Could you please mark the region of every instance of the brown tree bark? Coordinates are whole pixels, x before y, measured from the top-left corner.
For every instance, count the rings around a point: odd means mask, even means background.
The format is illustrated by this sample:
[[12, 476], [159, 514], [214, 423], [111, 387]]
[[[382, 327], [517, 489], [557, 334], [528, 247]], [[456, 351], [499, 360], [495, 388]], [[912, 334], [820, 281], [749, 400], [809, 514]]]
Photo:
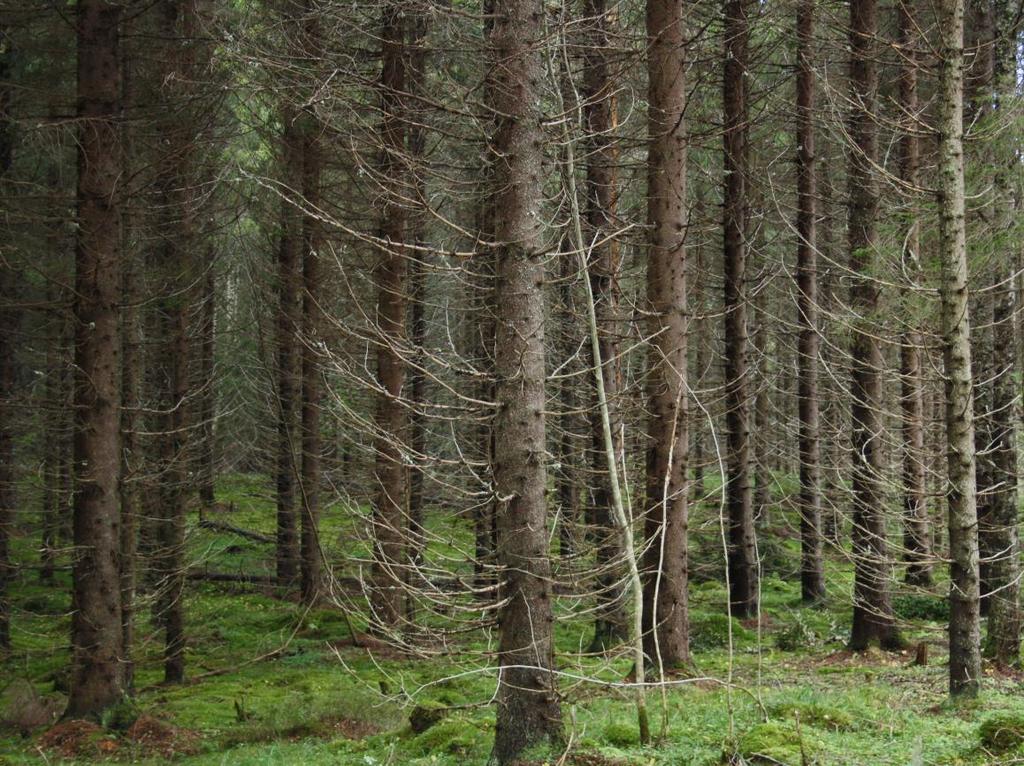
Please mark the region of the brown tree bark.
[[[322, 295], [319, 262], [322, 241], [321, 224], [315, 213], [321, 205], [322, 150], [320, 135], [321, 127], [311, 107], [303, 115], [303, 162], [302, 192], [307, 212], [303, 219], [303, 278], [301, 359], [302, 367], [301, 442], [302, 452], [301, 475], [301, 595], [303, 604], [311, 605], [318, 601], [322, 588], [322, 558], [319, 535], [321, 467], [321, 374], [320, 360]], [[319, 21], [309, 7], [304, 24], [305, 47], [312, 56], [318, 55], [321, 45]]]
[[[599, 331], [599, 350], [610, 422], [615, 448], [614, 459], [619, 466], [622, 458], [620, 398], [621, 380], [619, 296], [620, 248], [615, 233], [617, 209], [617, 171], [618, 153], [613, 133], [617, 122], [617, 105], [609, 70], [610, 27], [614, 22], [604, 0], [585, 0], [583, 12], [588, 26], [583, 65], [583, 110], [587, 158], [585, 192], [586, 239], [589, 250], [589, 274]], [[598, 600], [591, 651], [609, 648], [629, 638], [629, 627], [621, 535], [615, 525], [602, 420], [599, 407], [591, 408], [592, 468], [595, 476], [593, 517], [596, 539], [597, 594]]]
[[748, 123], [749, 119], [747, 73], [749, 54], [748, 0], [726, 0], [724, 30], [723, 104], [724, 114], [723, 152], [724, 165], [723, 230], [726, 420], [728, 436], [726, 490], [729, 525], [728, 565], [731, 609], [736, 616], [747, 617], [754, 615], [758, 608], [758, 565], [756, 560], [753, 497], [750, 476], [750, 397], [748, 387], [748, 346], [746, 270], [747, 254], [747, 225]]
[[853, 145], [850, 153], [848, 177], [849, 191], [848, 235], [850, 274], [850, 306], [853, 311], [851, 348], [853, 539], [855, 573], [853, 623], [849, 647], [857, 652], [876, 642], [886, 649], [903, 645], [893, 618], [889, 581], [888, 546], [885, 525], [884, 461], [882, 439], [884, 430], [882, 397], [884, 361], [873, 327], [879, 303], [874, 268], [877, 243], [877, 223], [880, 194], [876, 168], [878, 160], [877, 98], [878, 94], [877, 41], [877, 0], [850, 0], [850, 87], [853, 104], [849, 130]]
[[78, 160], [75, 307], [74, 479], [73, 532], [76, 551], [73, 570], [72, 667], [69, 701], [64, 714], [67, 718], [96, 716], [120, 699], [124, 693], [120, 591], [118, 482], [120, 459], [120, 352], [119, 319], [121, 299], [120, 187], [123, 177], [118, 121], [121, 109], [121, 75], [119, 55], [119, 27], [123, 4], [101, 0], [82, 0], [77, 5]]
[[[300, 470], [297, 457], [298, 422], [301, 396], [300, 363], [296, 342], [301, 320], [302, 215], [296, 203], [282, 195], [280, 212], [281, 226], [278, 257], [277, 360], [277, 394], [278, 406], [276, 476], [277, 534], [276, 571], [279, 584], [283, 586], [293, 585], [298, 574], [299, 548], [297, 525], [297, 478]], [[295, 109], [287, 104], [282, 108], [282, 133], [280, 173], [286, 195], [301, 188], [303, 173], [302, 138]]]
[[[903, 443], [904, 552], [906, 564], [906, 580], [908, 584], [926, 587], [931, 585], [931, 555], [927, 506], [926, 467], [927, 455], [924, 448], [924, 383], [921, 353], [923, 338], [919, 329], [912, 325], [901, 338], [901, 400]], [[918, 116], [918, 71], [920, 67], [917, 38], [919, 34], [913, 2], [903, 2], [898, 8], [898, 42], [902, 57], [899, 82], [899, 101], [906, 114], [907, 125], [900, 137], [899, 172], [908, 196], [908, 230], [904, 238], [903, 271], [918, 280], [921, 268], [919, 256], [920, 236], [919, 214], [913, 199], [919, 182], [920, 152], [916, 120]]]
[[375, 549], [373, 609], [377, 620], [384, 626], [396, 627], [403, 615], [407, 518], [407, 491], [408, 473], [401, 454], [400, 444], [407, 436], [407, 414], [403, 400], [407, 367], [399, 349], [406, 341], [407, 283], [407, 255], [403, 247], [406, 242], [408, 221], [404, 204], [398, 200], [408, 182], [405, 151], [406, 127], [403, 114], [407, 61], [401, 3], [387, 2], [382, 9], [382, 68], [380, 85], [382, 162], [381, 174], [387, 184], [381, 228], [382, 252], [374, 274], [377, 293], [377, 376], [380, 389], [376, 406], [376, 495], [374, 499], [373, 520]]
[[544, 70], [541, 52], [543, 9], [540, 0], [496, 0], [488, 48], [495, 70], [490, 105], [496, 120], [490, 148], [494, 161], [496, 272], [500, 293], [496, 302], [494, 460], [498, 561], [501, 568], [503, 605], [499, 614], [499, 646], [500, 670], [493, 756], [501, 766], [512, 763], [524, 750], [541, 743], [558, 744], [562, 733], [560, 708], [553, 669], [554, 659], [552, 587], [547, 535], [545, 429], [544, 269], [540, 206], [543, 193], [542, 133], [537, 99]]
[[942, 0], [939, 8], [940, 56], [938, 96], [940, 112], [938, 120], [939, 146], [938, 175], [943, 353], [945, 371], [948, 521], [950, 554], [949, 688], [952, 696], [976, 696], [980, 685], [980, 637], [976, 465], [974, 438], [970, 329], [968, 302], [963, 145], [964, 27], [964, 0]]
[[650, 230], [647, 271], [647, 298], [651, 314], [648, 332], [651, 342], [647, 392], [649, 408], [645, 525], [647, 551], [644, 561], [644, 591], [643, 608], [645, 653], [653, 664], [671, 668], [689, 662], [688, 613], [688, 493], [687, 483], [688, 443], [686, 237], [688, 210], [686, 196], [687, 136], [683, 119], [688, 95], [685, 77], [686, 24], [683, 0], [648, 0], [646, 10], [649, 85], [648, 102], [648, 188], [647, 213]]
[[817, 183], [815, 128], [815, 76], [813, 68], [813, 53], [816, 5], [815, 0], [802, 0], [797, 11], [797, 153], [798, 239], [796, 268], [799, 378], [798, 386], [801, 556], [801, 596], [805, 603], [819, 602], [825, 595], [821, 524], [821, 457], [818, 376], [819, 336], [818, 302]]
[[[15, 269], [8, 256], [0, 259], [0, 651], [11, 647], [9, 583], [13, 580], [15, 567], [10, 557], [10, 534], [15, 522], [16, 499], [14, 467], [14, 444], [13, 417], [15, 410], [13, 399], [15, 375], [14, 351], [16, 330], [19, 317], [12, 304], [15, 294]], [[11, 44], [6, 29], [0, 27], [0, 184], [6, 184], [12, 166], [14, 146], [13, 120], [11, 113], [11, 101], [12, 91], [10, 74], [12, 54]]]

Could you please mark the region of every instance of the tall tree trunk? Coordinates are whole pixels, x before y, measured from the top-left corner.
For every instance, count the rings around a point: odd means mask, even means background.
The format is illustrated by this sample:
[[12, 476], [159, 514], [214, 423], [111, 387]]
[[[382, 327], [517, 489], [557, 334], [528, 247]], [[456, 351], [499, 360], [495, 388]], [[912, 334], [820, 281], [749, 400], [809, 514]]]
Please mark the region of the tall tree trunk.
[[[1015, 353], [1007, 355], [1005, 350], [1017, 348], [1018, 339], [1015, 317], [1021, 305], [1015, 300], [1014, 269], [1018, 254], [1004, 247], [993, 258], [995, 291], [992, 297], [993, 348], [1003, 350], [1003, 363], [994, 371], [992, 386], [991, 444], [994, 485], [990, 501], [991, 548], [997, 553], [990, 565], [991, 590], [985, 652], [1000, 666], [1019, 666], [1021, 621], [1020, 606], [1020, 547], [1018, 523], [1018, 448], [1015, 412], [1019, 403], [1019, 393], [1014, 372], [1020, 369]], [[990, 50], [993, 87], [990, 95], [996, 119], [1006, 120], [1001, 106], [1013, 88], [1016, 69], [1016, 36], [1008, 29], [1009, 13], [999, 4], [994, 20]], [[1003, 150], [995, 159], [993, 220], [1005, 243], [1014, 242], [1007, 234], [1015, 224], [1014, 212], [1010, 204], [1012, 197], [1011, 176], [1016, 159], [1014, 153]]]
[[494, 756], [500, 765], [510, 764], [525, 750], [544, 741], [557, 745], [563, 730], [554, 674], [553, 597], [546, 522], [544, 267], [540, 204], [543, 194], [542, 132], [537, 103], [543, 70], [541, 51], [543, 8], [540, 0], [495, 0], [493, 26], [489, 36], [491, 60], [496, 67], [490, 105], [497, 119], [490, 144], [494, 161], [496, 273], [500, 294], [496, 303], [495, 371], [497, 412], [494, 423], [494, 474], [498, 503], [496, 511], [498, 558], [501, 567], [503, 604], [499, 614], [499, 655], [501, 667], [497, 703]]
[[[927, 587], [931, 585], [931, 552], [929, 544], [924, 426], [924, 382], [921, 358], [922, 334], [913, 323], [901, 338], [901, 399], [903, 442], [904, 541], [907, 584]], [[921, 270], [919, 255], [920, 227], [915, 195], [919, 180], [918, 101], [918, 71], [920, 64], [917, 49], [919, 32], [912, 2], [903, 2], [898, 9], [898, 42], [903, 58], [900, 72], [899, 97], [902, 109], [906, 112], [907, 125], [900, 137], [899, 171], [901, 179], [907, 187], [909, 213], [908, 230], [904, 238], [903, 269], [917, 281]], [[907, 321], [916, 322], [911, 313]]]
[[728, 438], [726, 490], [729, 526], [728, 564], [731, 608], [733, 613], [744, 618], [754, 615], [758, 608], [757, 568], [753, 511], [753, 496], [750, 478], [750, 399], [748, 387], [748, 346], [746, 268], [748, 246], [747, 242], [748, 108], [748, 86], [749, 28], [747, 0], [725, 0], [723, 94], [724, 116], [723, 151], [724, 166], [723, 231], [726, 417]]
[[377, 296], [377, 376], [380, 389], [376, 407], [376, 496], [374, 500], [375, 586], [373, 605], [377, 620], [385, 626], [397, 626], [403, 614], [407, 513], [407, 471], [399, 444], [407, 437], [407, 417], [403, 399], [406, 374], [405, 362], [398, 347], [404, 345], [406, 338], [406, 297], [407, 255], [403, 248], [407, 235], [407, 218], [404, 205], [398, 198], [406, 192], [407, 177], [405, 155], [406, 126], [401, 110], [405, 104], [406, 58], [402, 9], [396, 1], [383, 5], [381, 99], [382, 176], [387, 185], [381, 231], [384, 244], [375, 273]]
[[[615, 233], [617, 206], [617, 171], [618, 153], [612, 133], [617, 123], [617, 106], [609, 71], [608, 53], [610, 45], [609, 29], [614, 22], [604, 0], [585, 0], [584, 14], [590, 27], [584, 53], [583, 76], [583, 106], [587, 152], [586, 183], [586, 240], [590, 257], [589, 274], [599, 331], [599, 352], [617, 466], [621, 463], [621, 418], [618, 399], [621, 385], [619, 294], [620, 248]], [[615, 523], [602, 419], [599, 406], [591, 410], [592, 457], [595, 479], [593, 516], [596, 537], [597, 607], [592, 651], [616, 645], [629, 637], [629, 617], [625, 592], [621, 535]]]
[[[301, 357], [302, 369], [301, 440], [302, 453], [301, 474], [301, 596], [304, 604], [313, 605], [319, 597], [322, 587], [321, 549], [319, 535], [321, 460], [322, 449], [320, 427], [321, 404], [319, 350], [321, 342], [321, 302], [323, 298], [320, 284], [319, 263], [321, 240], [321, 224], [315, 214], [305, 214], [303, 221], [303, 281]], [[317, 211], [321, 204], [322, 155], [320, 135], [321, 125], [310, 107], [303, 116], [303, 166], [302, 191], [307, 211]], [[305, 23], [305, 48], [316, 56], [321, 47], [319, 21], [308, 7]]]
[[156, 191], [159, 216], [154, 264], [160, 291], [156, 305], [159, 349], [153, 361], [158, 402], [157, 471], [159, 481], [154, 566], [158, 580], [155, 615], [165, 634], [164, 673], [165, 683], [181, 683], [185, 675], [185, 522], [190, 492], [191, 373], [191, 314], [195, 297], [196, 247], [194, 202], [196, 121], [194, 98], [197, 40], [197, 0], [169, 0], [158, 7], [162, 49], [160, 63], [161, 97], [176, 107], [158, 120], [161, 130], [161, 155], [157, 161]]
[[[276, 473], [277, 534], [276, 549], [276, 572], [278, 585], [293, 586], [298, 573], [299, 543], [297, 530], [296, 491], [298, 472], [296, 445], [301, 392], [299, 356], [296, 352], [296, 338], [301, 320], [300, 274], [302, 245], [302, 214], [294, 202], [283, 195], [280, 208], [281, 224], [278, 258], [277, 360], [277, 391], [278, 407]], [[282, 110], [283, 131], [281, 148], [280, 173], [286, 194], [301, 188], [303, 173], [303, 152], [301, 131], [297, 122], [298, 116], [292, 106], [286, 104]]]
[[73, 535], [76, 552], [73, 571], [72, 663], [71, 686], [65, 718], [96, 716], [120, 699], [124, 692], [122, 657], [122, 629], [120, 596], [118, 484], [120, 459], [120, 354], [119, 317], [122, 287], [120, 234], [122, 161], [117, 121], [120, 115], [121, 75], [119, 56], [119, 27], [123, 3], [103, 0], [81, 0], [77, 5], [78, 158], [76, 275], [75, 284], [75, 390]]
[[825, 595], [821, 526], [821, 460], [818, 373], [819, 339], [817, 264], [817, 191], [815, 125], [815, 77], [813, 67], [813, 52], [816, 5], [814, 0], [802, 0], [797, 11], [797, 190], [798, 198], [797, 231], [798, 237], [796, 278], [797, 284], [798, 361], [799, 373], [798, 389], [801, 557], [801, 595], [805, 604], [820, 601]]
[[968, 303], [963, 144], [964, 22], [964, 0], [942, 0], [939, 10], [940, 45], [938, 194], [939, 198], [942, 325], [945, 375], [948, 485], [947, 489], [950, 562], [949, 687], [952, 696], [976, 696], [980, 685], [979, 566], [970, 330]]
[[850, 0], [850, 86], [853, 105], [849, 131], [853, 145], [850, 153], [848, 177], [849, 191], [848, 241], [850, 268], [850, 305], [853, 312], [851, 346], [853, 543], [855, 561], [854, 606], [850, 648], [859, 652], [875, 642], [888, 649], [903, 645], [892, 614], [885, 515], [883, 436], [884, 428], [882, 402], [884, 361], [873, 327], [877, 312], [879, 287], [874, 276], [879, 201], [877, 104], [878, 86], [877, 51], [877, 0]]
[[[13, 400], [15, 373], [14, 352], [15, 348], [14, 337], [18, 316], [12, 305], [16, 294], [14, 265], [7, 256], [0, 258], [0, 650], [10, 649], [10, 608], [9, 585], [16, 569], [10, 558], [10, 536], [15, 520], [16, 501], [14, 467], [14, 446], [13, 417], [15, 410]], [[12, 166], [14, 137], [11, 110], [11, 44], [6, 29], [0, 27], [0, 184], [6, 184]]]
[[648, 390], [649, 407], [645, 526], [646, 546], [643, 614], [646, 655], [658, 666], [676, 667], [689, 661], [688, 612], [688, 513], [687, 478], [688, 446], [686, 238], [688, 208], [686, 199], [687, 137], [683, 119], [688, 94], [685, 78], [686, 23], [683, 0], [648, 0], [646, 10], [649, 88], [648, 101], [648, 186], [647, 213], [650, 230], [647, 271], [647, 297], [651, 314], [649, 333], [652, 338]]

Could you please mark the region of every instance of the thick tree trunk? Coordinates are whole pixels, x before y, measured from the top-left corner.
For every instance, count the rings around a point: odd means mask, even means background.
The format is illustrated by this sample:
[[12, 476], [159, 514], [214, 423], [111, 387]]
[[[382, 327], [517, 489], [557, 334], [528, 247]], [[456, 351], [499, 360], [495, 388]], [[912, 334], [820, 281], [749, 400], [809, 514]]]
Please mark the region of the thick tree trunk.
[[819, 347], [817, 265], [817, 189], [815, 131], [815, 77], [812, 58], [814, 42], [815, 0], [802, 0], [797, 11], [797, 188], [798, 200], [797, 229], [798, 237], [796, 278], [797, 284], [798, 361], [799, 373], [798, 385], [801, 559], [801, 593], [804, 603], [820, 602], [825, 595], [821, 526], [821, 462], [818, 371]]
[[[622, 451], [619, 400], [621, 381], [619, 295], [620, 247], [614, 235], [617, 210], [617, 171], [618, 153], [612, 133], [617, 123], [617, 106], [609, 71], [609, 30], [612, 20], [604, 0], [586, 0], [583, 12], [590, 27], [584, 52], [583, 85], [585, 136], [587, 151], [586, 184], [586, 241], [589, 251], [589, 275], [599, 330], [599, 352], [617, 466], [621, 464]], [[629, 637], [629, 616], [625, 592], [621, 535], [615, 523], [602, 419], [599, 406], [591, 410], [592, 461], [595, 478], [593, 519], [595, 527], [598, 602], [591, 651], [613, 647]]]
[[120, 115], [121, 75], [119, 56], [119, 26], [123, 4], [101, 0], [82, 0], [77, 4], [78, 160], [75, 315], [74, 471], [73, 530], [76, 552], [73, 570], [72, 663], [71, 687], [65, 718], [96, 716], [120, 699], [124, 693], [121, 606], [120, 600], [118, 483], [120, 459], [120, 355], [119, 314], [121, 302], [120, 198], [123, 169], [117, 121]]
[[646, 489], [643, 619], [645, 654], [658, 667], [677, 667], [689, 661], [688, 614], [688, 500], [687, 475], [688, 449], [686, 236], [688, 207], [686, 197], [687, 135], [683, 119], [688, 93], [685, 80], [687, 31], [683, 0], [648, 0], [646, 10], [649, 85], [648, 104], [648, 220], [650, 231], [647, 271], [647, 297], [651, 314], [649, 333], [651, 339], [648, 381], [649, 420]]
[[[277, 359], [277, 391], [278, 407], [276, 473], [277, 534], [276, 569], [279, 584], [285, 586], [294, 585], [298, 572], [299, 550], [296, 488], [299, 468], [296, 453], [301, 390], [299, 363], [296, 340], [301, 320], [300, 274], [302, 245], [302, 215], [295, 203], [284, 196], [281, 200], [281, 226], [278, 257]], [[303, 173], [302, 135], [297, 123], [298, 115], [290, 105], [282, 109], [283, 132], [281, 148], [280, 173], [286, 195], [301, 188]]]
[[403, 616], [407, 517], [407, 472], [399, 445], [407, 436], [407, 415], [403, 401], [406, 367], [398, 347], [405, 344], [407, 303], [406, 298], [407, 256], [403, 248], [407, 235], [406, 207], [397, 198], [406, 192], [407, 174], [405, 155], [406, 128], [402, 112], [406, 82], [406, 57], [402, 11], [399, 3], [389, 2], [383, 8], [381, 96], [382, 115], [381, 138], [383, 148], [382, 175], [388, 185], [381, 231], [384, 246], [375, 273], [377, 296], [377, 373], [380, 390], [376, 407], [376, 496], [374, 500], [374, 526], [375, 552], [373, 609], [379, 622], [386, 626], [396, 627]]
[[753, 497], [750, 475], [750, 399], [748, 387], [748, 345], [746, 271], [747, 252], [748, 96], [747, 73], [749, 40], [748, 0], [725, 0], [723, 94], [724, 116], [723, 150], [724, 168], [723, 229], [726, 419], [728, 438], [726, 490], [729, 527], [728, 565], [731, 609], [737, 616], [750, 617], [758, 611], [758, 596]]
[[876, 642], [884, 648], [896, 648], [902, 644], [893, 617], [889, 581], [890, 569], [884, 510], [885, 505], [883, 439], [883, 359], [873, 325], [878, 307], [878, 289], [874, 271], [879, 203], [877, 102], [878, 86], [877, 53], [877, 0], [850, 0], [850, 86], [853, 105], [849, 131], [853, 144], [848, 173], [849, 195], [848, 239], [850, 270], [850, 306], [853, 311], [851, 348], [853, 539], [855, 563], [854, 608], [850, 647], [857, 652]]
[[496, 511], [498, 552], [504, 602], [499, 615], [499, 655], [501, 664], [494, 755], [500, 765], [510, 764], [525, 750], [544, 741], [556, 745], [562, 734], [560, 707], [553, 669], [554, 660], [552, 586], [546, 522], [544, 267], [540, 207], [543, 191], [542, 139], [537, 101], [543, 70], [541, 51], [543, 8], [539, 0], [495, 0], [493, 27], [489, 37], [492, 59], [496, 66], [490, 104], [496, 116], [496, 129], [491, 139], [494, 162], [496, 273], [500, 294], [496, 304], [495, 370], [497, 411], [494, 423], [494, 474], [498, 503]]
[[938, 101], [940, 107], [938, 172], [943, 352], [945, 372], [948, 487], [947, 485], [950, 559], [949, 689], [953, 696], [976, 696], [980, 685], [979, 566], [970, 330], [968, 303], [963, 144], [964, 22], [964, 0], [942, 0], [939, 10], [939, 26], [941, 35]]

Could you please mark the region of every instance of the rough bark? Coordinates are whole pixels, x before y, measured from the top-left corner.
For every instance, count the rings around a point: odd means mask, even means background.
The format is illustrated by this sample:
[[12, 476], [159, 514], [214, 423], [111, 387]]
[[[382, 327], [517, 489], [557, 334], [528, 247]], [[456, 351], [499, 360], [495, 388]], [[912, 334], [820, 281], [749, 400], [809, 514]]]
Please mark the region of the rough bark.
[[276, 475], [277, 532], [276, 571], [279, 583], [283, 586], [293, 585], [298, 574], [299, 546], [297, 527], [297, 478], [299, 469], [296, 452], [301, 391], [300, 374], [296, 338], [301, 320], [300, 274], [302, 257], [302, 214], [287, 194], [301, 188], [303, 171], [302, 138], [297, 122], [298, 116], [290, 104], [282, 108], [283, 129], [281, 147], [280, 173], [286, 196], [281, 198], [278, 261], [277, 353], [277, 399], [278, 405]]
[[[321, 549], [319, 535], [321, 466], [321, 373], [320, 361], [322, 292], [320, 282], [319, 263], [321, 243], [321, 223], [314, 215], [306, 214], [303, 221], [303, 274], [301, 368], [302, 378], [301, 403], [301, 445], [302, 451], [301, 474], [301, 597], [304, 604], [314, 604], [320, 596], [322, 585]], [[303, 151], [304, 157], [302, 191], [307, 210], [318, 210], [321, 203], [322, 154], [319, 123], [311, 109], [303, 117]], [[317, 19], [311, 16], [306, 22], [307, 45], [318, 51], [320, 38]]]
[[380, 388], [376, 406], [376, 490], [373, 513], [375, 555], [373, 608], [378, 621], [386, 626], [397, 626], [403, 614], [407, 515], [407, 473], [399, 445], [407, 436], [407, 415], [403, 399], [407, 367], [399, 349], [406, 341], [407, 283], [407, 255], [402, 246], [406, 243], [408, 223], [405, 206], [396, 198], [404, 193], [407, 180], [405, 153], [406, 125], [401, 111], [406, 84], [406, 59], [402, 10], [399, 3], [389, 2], [383, 6], [381, 96], [382, 122], [380, 136], [383, 149], [381, 176], [387, 181], [380, 237], [384, 243], [375, 272], [377, 296], [377, 381]]
[[813, 68], [813, 53], [816, 5], [815, 0], [802, 0], [797, 11], [797, 81], [796, 85], [797, 129], [797, 265], [796, 269], [798, 342], [797, 354], [798, 376], [799, 461], [800, 487], [799, 501], [801, 542], [801, 595], [805, 604], [820, 601], [825, 595], [821, 526], [821, 459], [818, 372], [819, 346], [817, 236], [817, 181], [815, 120], [815, 76]]
[[724, 273], [726, 429], [728, 434], [726, 490], [729, 527], [728, 565], [731, 610], [736, 616], [747, 617], [754, 615], [758, 608], [757, 564], [755, 546], [753, 491], [750, 476], [750, 397], [748, 387], [748, 346], [746, 270], [747, 254], [747, 226], [748, 122], [749, 118], [747, 73], [749, 50], [748, 0], [726, 0], [724, 28], [723, 106], [724, 118], [723, 149], [724, 171], [723, 210], [723, 257]]
[[879, 304], [879, 287], [874, 272], [877, 243], [877, 223], [880, 195], [877, 175], [878, 149], [877, 106], [878, 88], [877, 45], [877, 0], [850, 0], [850, 87], [853, 104], [849, 130], [853, 144], [849, 157], [848, 183], [849, 187], [848, 238], [850, 273], [850, 306], [852, 310], [851, 377], [853, 529], [852, 533], [855, 571], [853, 623], [849, 648], [859, 652], [875, 642], [887, 649], [902, 645], [893, 617], [889, 582], [888, 547], [885, 525], [884, 459], [883, 452], [883, 358], [873, 327]]
[[554, 655], [551, 569], [546, 526], [544, 268], [540, 208], [543, 191], [542, 136], [537, 101], [543, 75], [541, 52], [543, 9], [539, 0], [497, 0], [489, 42], [491, 57], [496, 66], [490, 104], [497, 118], [491, 141], [494, 163], [496, 274], [501, 293], [496, 303], [495, 367], [497, 412], [494, 423], [494, 476], [498, 502], [496, 510], [498, 560], [501, 568], [503, 605], [499, 614], [499, 642], [500, 674], [494, 755], [499, 764], [509, 764], [527, 748], [545, 742], [556, 744], [562, 736], [561, 713], [553, 669]]
[[940, 284], [944, 365], [945, 371], [948, 523], [950, 555], [949, 689], [952, 696], [975, 696], [980, 684], [979, 554], [978, 549], [976, 481], [970, 329], [968, 304], [963, 145], [964, 21], [964, 0], [942, 0], [939, 9], [940, 42], [938, 144], [938, 181], [941, 279]]
[[643, 605], [645, 653], [656, 666], [674, 667], [689, 662], [688, 617], [688, 503], [686, 475], [688, 458], [687, 333], [686, 247], [687, 209], [686, 190], [687, 136], [683, 119], [688, 94], [685, 79], [686, 26], [683, 0], [648, 0], [646, 10], [649, 85], [648, 102], [648, 187], [647, 214], [650, 227], [647, 272], [647, 296], [651, 316], [648, 330], [651, 342], [647, 393], [649, 408], [645, 525], [647, 551], [644, 561], [644, 601]]
[[[590, 281], [599, 331], [599, 351], [611, 430], [615, 447], [614, 461], [620, 466], [622, 453], [619, 399], [621, 386], [619, 295], [620, 248], [615, 233], [617, 209], [617, 170], [618, 154], [613, 133], [617, 120], [617, 105], [609, 70], [609, 27], [614, 22], [604, 0], [584, 0], [584, 15], [589, 26], [584, 53], [582, 94], [587, 161], [585, 189], [586, 243], [588, 248]], [[591, 410], [592, 467], [594, 472], [593, 518], [596, 547], [597, 589], [598, 601], [591, 650], [605, 649], [622, 642], [629, 636], [629, 617], [625, 592], [621, 535], [615, 524], [606, 450], [600, 407]]]
[[121, 301], [120, 196], [123, 169], [117, 120], [120, 115], [121, 75], [119, 56], [119, 26], [123, 4], [101, 0], [82, 0], [77, 4], [78, 161], [75, 302], [74, 474], [73, 519], [74, 546], [71, 685], [66, 718], [97, 716], [124, 694], [120, 590], [118, 481], [120, 458], [120, 356], [119, 313]]
[[[15, 522], [16, 501], [14, 467], [14, 439], [13, 418], [15, 411], [13, 399], [15, 370], [14, 353], [14, 336], [18, 316], [11, 304], [14, 298], [14, 264], [6, 257], [0, 259], [0, 650], [10, 649], [10, 600], [8, 591], [15, 569], [10, 557], [10, 534]], [[14, 137], [11, 110], [10, 64], [12, 55], [11, 44], [5, 29], [0, 28], [0, 183], [6, 182], [12, 166]]]

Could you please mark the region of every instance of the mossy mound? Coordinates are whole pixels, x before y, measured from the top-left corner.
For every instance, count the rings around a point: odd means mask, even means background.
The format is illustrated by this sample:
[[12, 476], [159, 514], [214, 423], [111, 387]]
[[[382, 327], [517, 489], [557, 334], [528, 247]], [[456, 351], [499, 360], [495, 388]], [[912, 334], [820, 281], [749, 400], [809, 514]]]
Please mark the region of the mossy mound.
[[481, 743], [483, 733], [473, 725], [463, 720], [447, 719], [433, 726], [416, 737], [413, 744], [413, 751], [420, 756], [428, 756], [433, 754], [442, 753], [453, 755], [467, 755], [473, 752]]
[[623, 748], [633, 747], [639, 744], [639, 731], [636, 723], [628, 723], [620, 721], [612, 721], [606, 725], [603, 731], [603, 740], [613, 746]]
[[1015, 748], [1024, 743], [1024, 714], [1004, 712], [991, 715], [985, 718], [979, 725], [978, 732], [982, 746], [993, 752], [1002, 753]]
[[816, 703], [804, 702], [784, 702], [773, 706], [768, 710], [773, 717], [794, 723], [798, 720], [801, 726], [810, 726], [824, 730], [838, 732], [852, 730], [855, 726], [854, 717], [844, 710]]
[[805, 731], [798, 732], [793, 724], [778, 722], [768, 722], [756, 726], [741, 735], [736, 745], [736, 752], [747, 762], [753, 764], [784, 764], [788, 766], [808, 766], [817, 762], [816, 756], [821, 750], [820, 743]]
[[893, 606], [894, 614], [904, 620], [926, 620], [936, 622], [949, 622], [949, 604], [948, 599], [934, 595], [904, 595], [894, 599]]
[[729, 642], [729, 627], [731, 619], [733, 642], [737, 643], [753, 639], [753, 633], [742, 626], [736, 618], [731, 618], [725, 614], [695, 611], [690, 613], [689, 619], [690, 635], [690, 650], [698, 652], [726, 648]]

